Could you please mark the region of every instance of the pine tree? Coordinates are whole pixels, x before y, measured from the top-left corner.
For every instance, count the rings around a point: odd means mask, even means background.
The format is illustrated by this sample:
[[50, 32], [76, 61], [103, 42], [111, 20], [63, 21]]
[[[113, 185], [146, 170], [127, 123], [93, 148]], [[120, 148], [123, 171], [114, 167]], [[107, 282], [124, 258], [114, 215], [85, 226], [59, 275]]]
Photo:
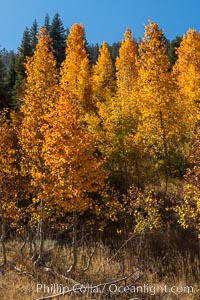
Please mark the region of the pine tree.
[[119, 50], [121, 46], [121, 42], [115, 42], [110, 46], [109, 46], [111, 57], [114, 67], [116, 63], [116, 59], [119, 55]]
[[93, 44], [91, 45], [87, 45], [86, 49], [89, 56], [89, 59], [91, 66], [95, 65], [97, 61], [98, 57], [99, 49], [99, 45], [97, 44]]
[[44, 22], [44, 26], [42, 27], [46, 28], [47, 34], [50, 34], [51, 27], [50, 23], [50, 19], [48, 14], [46, 14]]
[[177, 37], [171, 41], [169, 45], [168, 54], [171, 66], [172, 67], [173, 67], [175, 63], [178, 58], [177, 51], [179, 47], [182, 40], [183, 39], [179, 36], [175, 36]]
[[13, 82], [9, 81], [9, 92], [12, 96], [12, 101], [15, 107], [19, 105], [18, 100], [19, 98], [23, 93], [25, 82], [26, 75], [25, 72], [25, 66], [26, 58], [32, 56], [32, 52], [31, 37], [30, 31], [28, 27], [26, 27], [24, 31], [20, 47], [18, 48], [18, 52], [11, 62], [11, 63], [9, 67], [10, 76], [12, 73], [12, 80], [16, 82]]
[[[65, 30], [62, 22], [58, 13], [56, 13], [52, 21], [49, 31], [51, 37], [53, 41], [53, 47], [55, 51], [55, 56], [57, 60], [57, 61], [59, 67], [63, 61], [65, 57], [65, 50], [66, 44], [67, 30]], [[49, 27], [46, 23], [46, 26], [44, 27], [48, 26]]]
[[5, 69], [0, 55], [0, 109], [7, 107], [8, 107], [8, 100], [6, 87], [5, 76]]
[[9, 101], [10, 105], [10, 107], [15, 108], [17, 108], [16, 97], [15, 90], [15, 86], [17, 78], [16, 65], [16, 55], [13, 55], [8, 66], [8, 69], [6, 75], [6, 84], [8, 92]]
[[33, 23], [30, 29], [31, 46], [32, 56], [34, 52], [38, 41], [37, 37], [38, 31], [38, 26], [36, 18], [33, 22]]

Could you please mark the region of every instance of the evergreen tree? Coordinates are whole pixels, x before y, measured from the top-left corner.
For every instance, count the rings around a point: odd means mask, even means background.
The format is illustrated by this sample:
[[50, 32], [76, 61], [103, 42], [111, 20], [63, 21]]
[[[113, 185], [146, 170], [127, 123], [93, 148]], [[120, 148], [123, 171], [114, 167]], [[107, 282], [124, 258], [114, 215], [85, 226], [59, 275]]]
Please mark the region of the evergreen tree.
[[4, 65], [6, 71], [7, 71], [10, 61], [15, 54], [15, 52], [13, 50], [9, 51], [4, 48], [0, 51], [1, 58]]
[[5, 76], [5, 69], [0, 55], [0, 109], [7, 107], [8, 107], [8, 100], [6, 91]]
[[182, 39], [180, 36], [176, 36], [176, 38], [174, 39], [169, 43], [168, 54], [171, 66], [172, 67], [173, 67], [175, 63], [178, 58], [178, 56], [177, 51], [181, 43]]
[[96, 64], [98, 58], [99, 46], [98, 44], [91, 44], [93, 45], [89, 45], [86, 47], [87, 53], [88, 53], [91, 66], [92, 66]]
[[[58, 13], [56, 13], [52, 21], [50, 28], [50, 35], [53, 41], [53, 47], [55, 52], [55, 56], [57, 61], [58, 66], [60, 66], [63, 61], [65, 57], [66, 39], [67, 34], [67, 30], [65, 30], [62, 22], [60, 17]], [[47, 20], [46, 21], [47, 23]]]
[[19, 46], [18, 51], [23, 61], [25, 60], [26, 56], [31, 56], [32, 52], [32, 41], [31, 32], [28, 27], [26, 27], [23, 33], [23, 35], [20, 47]]
[[16, 106], [17, 101], [22, 93], [23, 93], [24, 87], [24, 81], [26, 77], [25, 70], [25, 65], [26, 57], [28, 57], [32, 56], [32, 51], [31, 36], [30, 31], [28, 27], [26, 27], [23, 34], [22, 41], [17, 54], [10, 63], [8, 76], [10, 77], [6, 80], [8, 80], [8, 84], [9, 94], [12, 95], [12, 100], [14, 105]]
[[38, 41], [37, 37], [38, 31], [38, 25], [36, 20], [34, 20], [32, 25], [30, 29], [30, 36], [31, 42], [32, 56], [34, 52]]
[[8, 92], [9, 101], [12, 108], [16, 108], [17, 106], [16, 100], [15, 89], [14, 89], [17, 77], [16, 66], [16, 55], [13, 54], [13, 55], [10, 61], [6, 75], [6, 84]]
[[116, 60], [116, 59], [119, 55], [119, 50], [121, 46], [121, 42], [115, 42], [110, 46], [109, 46], [111, 58], [114, 66], [115, 66]]
[[44, 26], [42, 27], [46, 28], [47, 33], [50, 34], [51, 27], [50, 23], [50, 19], [48, 14], [46, 14], [44, 22]]

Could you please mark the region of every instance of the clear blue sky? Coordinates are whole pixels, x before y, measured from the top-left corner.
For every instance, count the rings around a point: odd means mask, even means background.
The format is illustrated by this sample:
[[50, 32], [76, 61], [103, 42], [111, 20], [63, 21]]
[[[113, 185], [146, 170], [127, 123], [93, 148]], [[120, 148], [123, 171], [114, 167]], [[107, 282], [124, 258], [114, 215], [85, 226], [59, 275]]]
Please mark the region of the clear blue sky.
[[34, 19], [38, 20], [38, 25], [42, 27], [46, 13], [52, 18], [57, 11], [59, 13], [65, 27], [70, 27], [75, 22], [84, 24], [86, 32], [86, 37], [89, 43], [100, 43], [104, 41], [111, 43], [122, 40], [124, 31], [128, 27], [132, 28], [133, 33], [136, 38], [143, 36], [144, 26], [148, 22], [148, 18], [150, 18], [159, 25], [160, 28], [164, 29], [165, 34], [168, 39], [172, 39], [177, 35], [182, 35], [186, 32], [188, 28], [194, 28], [200, 32], [200, 0], [0, 0], [0, 47], [10, 50], [16, 50], [20, 45], [23, 32], [26, 26], [31, 27]]

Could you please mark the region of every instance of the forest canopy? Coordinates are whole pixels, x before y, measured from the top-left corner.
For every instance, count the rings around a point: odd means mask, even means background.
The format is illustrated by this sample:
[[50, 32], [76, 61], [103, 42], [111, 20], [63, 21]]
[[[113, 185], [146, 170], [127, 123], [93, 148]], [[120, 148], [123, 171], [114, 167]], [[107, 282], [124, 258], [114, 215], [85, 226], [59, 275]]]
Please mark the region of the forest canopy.
[[177, 37], [171, 42], [167, 41], [162, 30], [151, 19], [145, 27], [144, 35], [138, 43], [134, 37], [130, 28], [126, 29], [123, 40], [110, 46], [105, 42], [100, 45], [88, 45], [83, 25], [75, 24], [66, 31], [57, 13], [51, 23], [47, 15], [43, 27], [39, 29], [35, 20], [31, 29], [25, 28], [21, 45], [16, 54], [12, 53], [6, 70], [2, 58], [0, 62], [0, 103], [1, 107], [0, 138], [0, 215], [2, 227], [6, 224], [13, 230], [22, 231], [40, 224], [40, 259], [43, 252], [44, 225], [52, 227], [73, 218], [73, 225], [76, 233], [77, 216], [91, 227], [95, 224], [101, 231], [112, 222], [116, 231], [126, 228], [130, 231], [141, 232], [166, 227], [176, 227], [178, 223], [185, 228], [192, 227], [198, 235], [200, 231], [199, 215], [200, 211], [200, 145], [199, 141], [200, 61], [200, 33], [190, 28], [183, 37]]

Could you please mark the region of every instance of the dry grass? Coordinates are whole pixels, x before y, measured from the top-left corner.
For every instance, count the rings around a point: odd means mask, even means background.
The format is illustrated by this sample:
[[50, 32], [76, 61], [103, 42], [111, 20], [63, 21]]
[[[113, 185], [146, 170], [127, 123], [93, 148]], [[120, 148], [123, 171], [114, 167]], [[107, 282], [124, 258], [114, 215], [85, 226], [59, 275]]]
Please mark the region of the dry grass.
[[[177, 250], [173, 244], [166, 245], [167, 242], [161, 241], [161, 236], [156, 236], [153, 242], [147, 237], [139, 243], [137, 237], [132, 239], [117, 252], [117, 249], [113, 250], [101, 243], [89, 247], [83, 244], [78, 250], [78, 262], [76, 272], [66, 273], [72, 262], [72, 249], [68, 246], [56, 246], [55, 241], [47, 240], [45, 244], [45, 267], [38, 268], [34, 267], [29, 254], [28, 246], [26, 246], [22, 256], [20, 253], [20, 244], [15, 241], [9, 241], [6, 246], [7, 248], [8, 264], [5, 270], [4, 275], [0, 275], [0, 300], [35, 300], [47, 296], [51, 296], [68, 288], [78, 287], [77, 283], [83, 284], [82, 290], [52, 299], [86, 299], [90, 300], [101, 299], [139, 299], [194, 300], [200, 299], [199, 283], [200, 281], [200, 263], [198, 255], [194, 255], [189, 252], [184, 254]], [[90, 287], [104, 283], [111, 283], [121, 279], [126, 276], [126, 280], [122, 280], [114, 284], [106, 285], [103, 292], [104, 285], [94, 289]], [[165, 285], [167, 289], [174, 286], [178, 287], [179, 292], [173, 293], [168, 290], [166, 294], [164, 289]], [[132, 290], [137, 287], [143, 287], [143, 293], [137, 294]], [[182, 289], [187, 286], [192, 286], [194, 291], [189, 293]], [[129, 292], [122, 291], [122, 287], [129, 288]], [[91, 259], [91, 265], [87, 266]]]

